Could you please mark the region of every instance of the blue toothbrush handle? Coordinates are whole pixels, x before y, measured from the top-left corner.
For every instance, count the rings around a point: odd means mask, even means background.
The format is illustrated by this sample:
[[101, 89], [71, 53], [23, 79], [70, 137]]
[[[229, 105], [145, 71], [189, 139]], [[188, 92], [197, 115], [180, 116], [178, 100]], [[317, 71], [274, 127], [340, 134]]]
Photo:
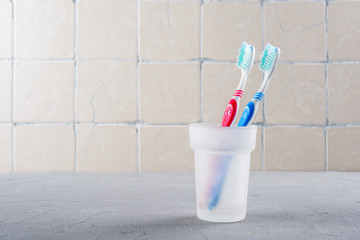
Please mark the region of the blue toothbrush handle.
[[244, 110], [241, 116], [241, 118], [238, 124], [238, 127], [245, 126], [249, 126], [247, 125], [251, 124], [252, 120], [254, 117], [258, 107], [258, 104], [261, 100], [263, 96], [263, 93], [259, 92], [257, 93], [256, 93], [252, 99], [247, 105]]
[[211, 190], [210, 195], [208, 201], [208, 208], [210, 211], [212, 210], [218, 205], [223, 188], [224, 183], [227, 175], [229, 162], [231, 161], [231, 158], [224, 157], [226, 158], [222, 160], [214, 180], [214, 184]]

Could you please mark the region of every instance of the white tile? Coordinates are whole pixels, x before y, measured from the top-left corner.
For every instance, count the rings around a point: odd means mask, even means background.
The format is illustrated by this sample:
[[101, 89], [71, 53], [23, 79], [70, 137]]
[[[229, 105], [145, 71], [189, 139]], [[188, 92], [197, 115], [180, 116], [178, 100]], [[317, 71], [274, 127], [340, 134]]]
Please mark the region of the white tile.
[[11, 62], [0, 62], [0, 121], [5, 122], [10, 122], [11, 120], [12, 108], [12, 66]]
[[187, 126], [176, 126], [156, 127], [152, 126], [146, 127], [145, 126], [140, 128], [140, 170], [143, 172], [152, 171], [150, 172], [179, 171], [194, 171], [194, 156], [193, 152], [190, 148], [188, 128]]
[[137, 67], [136, 63], [106, 62], [78, 62], [78, 69], [77, 91], [76, 110], [76, 121], [85, 122], [114, 122], [133, 121], [137, 119]]
[[[240, 48], [243, 41], [253, 44], [256, 49], [261, 49], [262, 43], [262, 11], [260, 1], [253, 2], [243, 1], [227, 1], [209, 2], [205, 1], [202, 6], [202, 57], [218, 60], [227, 60], [236, 61], [238, 50]], [[261, 51], [256, 52], [256, 59], [258, 59]]]
[[136, 59], [137, 47], [137, 1], [131, 0], [105, 0], [81, 0], [78, 4], [78, 32], [77, 55], [79, 58], [92, 59], [100, 58], [107, 59]]
[[13, 33], [12, 28], [12, 6], [11, 1], [7, 0], [1, 0], [0, 3], [0, 27], [1, 31], [0, 38], [0, 58], [11, 58], [12, 56], [12, 37]]
[[11, 173], [13, 164], [12, 163], [12, 126], [10, 125], [0, 125], [0, 173]]
[[14, 96], [15, 100], [15, 121], [26, 122], [68, 122], [73, 121], [74, 105], [74, 64], [70, 62], [35, 62], [17, 62], [15, 68]]
[[16, 32], [15, 37], [16, 57], [21, 58], [41, 59], [56, 58], [74, 58], [74, 29], [75, 23], [74, 10], [74, 6], [73, 2], [69, 0], [55, 1], [31, 0], [27, 0], [25, 1], [15, 1], [15, 9], [16, 15], [15, 28]]
[[140, 68], [140, 101], [141, 119], [147, 123], [188, 123], [198, 121], [200, 118], [200, 96], [199, 65], [197, 64], [190, 63], [186, 64], [143, 64]]
[[22, 173], [25, 172], [71, 172], [75, 171], [75, 137], [73, 127], [72, 125], [21, 125], [16, 127], [15, 131], [16, 135], [15, 140], [16, 141], [15, 146], [16, 151], [15, 156], [16, 172]]
[[78, 142], [78, 168], [80, 172], [122, 172], [137, 171], [137, 138], [136, 129], [133, 127], [117, 125], [103, 125], [85, 124], [77, 126], [78, 130], [77, 140]]
[[200, 2], [141, 2], [140, 8], [141, 12], [140, 35], [140, 55], [141, 59], [152, 60], [187, 60], [193, 58], [199, 58], [200, 48], [199, 44], [200, 36]]

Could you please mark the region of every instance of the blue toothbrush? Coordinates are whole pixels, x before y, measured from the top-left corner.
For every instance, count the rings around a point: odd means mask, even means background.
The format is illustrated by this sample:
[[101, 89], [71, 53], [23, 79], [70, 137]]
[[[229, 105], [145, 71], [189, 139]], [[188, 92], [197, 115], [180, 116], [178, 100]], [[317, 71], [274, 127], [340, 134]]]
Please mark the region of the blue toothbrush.
[[[258, 104], [262, 99], [268, 85], [271, 77], [278, 63], [280, 55], [280, 49], [269, 44], [266, 44], [262, 57], [261, 62], [259, 68], [264, 74], [264, 79], [262, 84], [259, 90], [245, 108], [242, 114], [241, 118], [239, 122], [238, 127], [242, 126], [246, 126], [251, 123], [258, 108]], [[222, 191], [231, 158], [227, 157], [227, 158], [222, 160], [219, 166], [219, 170], [214, 180], [214, 184], [212, 190], [211, 188], [210, 196], [208, 200], [208, 209], [213, 210], [218, 204]]]
[[[251, 45], [245, 42], [243, 42], [238, 54], [237, 59], [237, 65], [240, 69], [242, 73], [242, 76], [239, 84], [232, 98], [227, 106], [223, 116], [222, 125], [224, 127], [230, 127], [233, 123], [237, 115], [239, 103], [244, 89], [248, 74], [249, 74], [254, 62], [255, 52], [255, 48]], [[220, 159], [220, 163], [213, 179], [213, 185], [210, 191], [207, 201], [208, 205], [208, 209], [211, 210], [217, 206], [226, 176], [229, 163], [231, 161], [231, 157], [227, 159]]]
[[241, 118], [238, 124], [238, 127], [243, 126], [248, 126], [252, 121], [258, 108], [258, 104], [262, 99], [268, 85], [271, 77], [278, 63], [280, 55], [280, 49], [271, 45], [267, 43], [264, 50], [259, 68], [264, 74], [263, 83], [258, 91], [247, 105], [242, 113]]
[[221, 159], [218, 168], [219, 169], [215, 177], [213, 186], [210, 193], [210, 197], [208, 200], [208, 208], [209, 210], [213, 210], [218, 204], [222, 190], [225, 181], [226, 175], [228, 171], [228, 167], [231, 160], [231, 157], [227, 156], [225, 159]]

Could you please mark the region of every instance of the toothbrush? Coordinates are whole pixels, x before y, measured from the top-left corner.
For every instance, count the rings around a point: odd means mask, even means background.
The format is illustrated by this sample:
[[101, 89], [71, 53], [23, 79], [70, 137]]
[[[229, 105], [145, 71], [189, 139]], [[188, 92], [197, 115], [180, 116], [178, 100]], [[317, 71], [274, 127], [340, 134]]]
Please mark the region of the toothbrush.
[[271, 45], [271, 44], [267, 43], [265, 47], [259, 67], [260, 70], [264, 73], [264, 77], [263, 82], [257, 93], [253, 97], [249, 103], [248, 103], [243, 112], [240, 120], [237, 127], [244, 126], [248, 126], [252, 121], [258, 108], [258, 104], [262, 99], [265, 92], [270, 81], [270, 79], [276, 68], [279, 60], [280, 54], [280, 49]]
[[208, 209], [211, 211], [217, 206], [219, 201], [223, 186], [225, 181], [226, 175], [228, 171], [228, 167], [231, 160], [230, 156], [225, 156], [225, 159], [219, 159], [218, 170], [217, 174], [215, 176], [213, 185], [211, 189], [207, 204], [208, 204]]
[[[252, 67], [254, 62], [255, 52], [255, 48], [244, 41], [240, 49], [238, 54], [237, 65], [241, 70], [242, 74], [241, 77], [240, 82], [232, 98], [229, 102], [225, 110], [223, 117], [222, 123], [222, 127], [230, 127], [233, 123], [238, 113], [239, 104], [248, 75]], [[225, 177], [228, 171], [228, 167], [231, 160], [231, 157], [226, 159], [216, 159], [219, 161], [218, 168], [213, 178], [212, 187], [209, 187], [208, 197], [207, 199], [208, 209], [211, 210], [217, 206], [219, 201], [223, 186], [225, 181]]]
[[[238, 126], [246, 126], [250, 124], [256, 112], [258, 105], [262, 98], [264, 94], [269, 83], [271, 77], [278, 63], [280, 55], [280, 49], [273, 46], [269, 44], [267, 44], [264, 51], [259, 68], [264, 72], [264, 78], [263, 83], [260, 88], [258, 92], [254, 95], [253, 99], [249, 102], [244, 111]], [[208, 200], [208, 209], [213, 210], [217, 206], [228, 169], [231, 158], [225, 158], [222, 162], [219, 168], [219, 171], [215, 179], [211, 194]]]
[[228, 127], [232, 125], [237, 115], [239, 106], [240, 99], [242, 95], [248, 75], [253, 65], [255, 53], [255, 48], [244, 41], [239, 51], [237, 65], [241, 70], [242, 74], [240, 82], [232, 98], [229, 102], [225, 110], [223, 117], [221, 126]]

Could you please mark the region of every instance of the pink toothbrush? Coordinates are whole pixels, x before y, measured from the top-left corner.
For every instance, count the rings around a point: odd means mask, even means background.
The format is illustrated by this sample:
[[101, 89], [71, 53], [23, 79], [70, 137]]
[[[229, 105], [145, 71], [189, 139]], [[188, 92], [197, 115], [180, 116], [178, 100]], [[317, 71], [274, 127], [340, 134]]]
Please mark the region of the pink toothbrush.
[[242, 95], [248, 75], [253, 65], [255, 53], [255, 48], [244, 41], [239, 51], [237, 66], [241, 69], [242, 75], [240, 82], [232, 98], [229, 102], [225, 110], [223, 117], [221, 126], [226, 127], [232, 126], [233, 123], [237, 115], [239, 106], [240, 99]]

